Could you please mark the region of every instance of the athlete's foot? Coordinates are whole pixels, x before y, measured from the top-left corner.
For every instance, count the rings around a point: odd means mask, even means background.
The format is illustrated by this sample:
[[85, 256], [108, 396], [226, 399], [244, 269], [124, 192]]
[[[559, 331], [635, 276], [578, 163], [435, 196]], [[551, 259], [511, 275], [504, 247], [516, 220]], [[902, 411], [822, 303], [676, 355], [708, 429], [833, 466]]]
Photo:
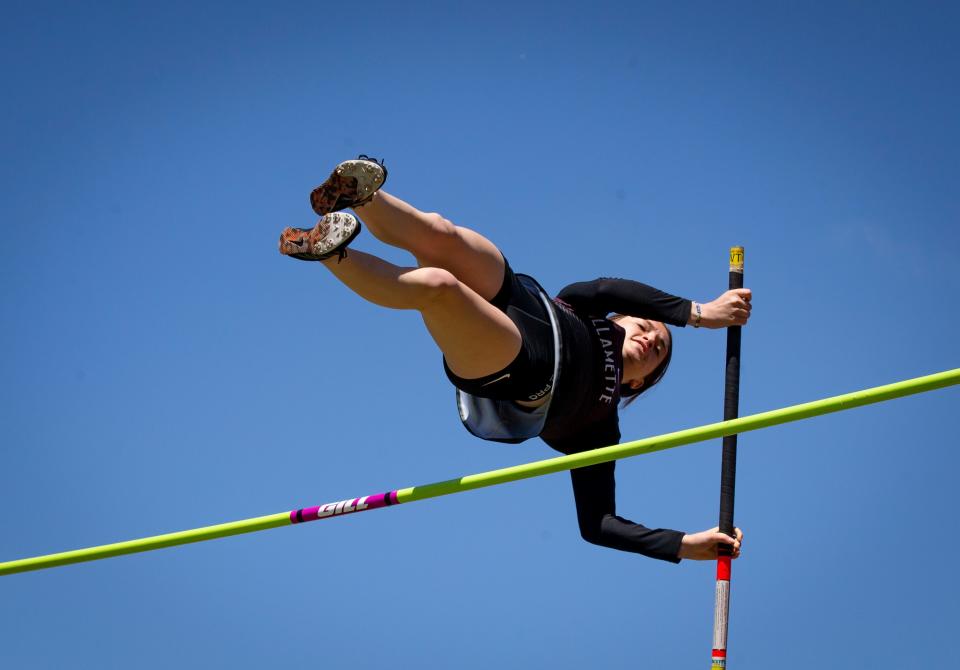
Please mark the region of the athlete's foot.
[[357, 219], [348, 213], [338, 212], [324, 215], [313, 229], [287, 228], [281, 234], [279, 246], [280, 253], [300, 260], [311, 261], [321, 261], [337, 255], [341, 261], [347, 254], [346, 249], [349, 244], [360, 232], [361, 226]]
[[356, 208], [369, 201], [385, 182], [388, 173], [382, 162], [362, 154], [358, 159], [340, 163], [325, 182], [312, 191], [310, 198], [312, 208], [320, 216], [347, 208]]

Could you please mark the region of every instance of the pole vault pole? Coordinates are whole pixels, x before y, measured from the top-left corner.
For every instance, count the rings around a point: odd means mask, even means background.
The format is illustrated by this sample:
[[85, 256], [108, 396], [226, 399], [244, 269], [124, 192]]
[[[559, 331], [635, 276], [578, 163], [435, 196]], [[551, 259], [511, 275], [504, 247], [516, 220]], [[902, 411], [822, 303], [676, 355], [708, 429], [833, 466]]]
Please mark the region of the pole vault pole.
[[[711, 670], [724, 670], [726, 666], [732, 551], [730, 545], [720, 545], [718, 552], [713, 647]], [[737, 434], [724, 436], [722, 445], [721, 488], [719, 523], [719, 531], [735, 538], [734, 523], [734, 509], [737, 445]], [[727, 330], [725, 387], [724, 396], [724, 422], [738, 418], [739, 404], [741, 338], [741, 326], [730, 326]], [[730, 248], [729, 261], [729, 289], [743, 289], [744, 249], [738, 246]]]

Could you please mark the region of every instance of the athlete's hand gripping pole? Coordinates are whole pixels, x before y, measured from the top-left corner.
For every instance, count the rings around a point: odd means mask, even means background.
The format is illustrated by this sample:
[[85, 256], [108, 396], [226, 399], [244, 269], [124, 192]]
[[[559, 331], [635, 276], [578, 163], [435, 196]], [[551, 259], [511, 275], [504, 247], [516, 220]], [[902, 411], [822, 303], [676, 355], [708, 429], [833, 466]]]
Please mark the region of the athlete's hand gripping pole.
[[[726, 665], [732, 549], [731, 545], [720, 545], [718, 554], [714, 630], [712, 657], [712, 670], [724, 670]], [[737, 434], [723, 437], [722, 452], [721, 487], [719, 529], [725, 534], [735, 538], [734, 521], [734, 505], [737, 449]], [[724, 421], [738, 418], [741, 339], [741, 326], [732, 326], [727, 329], [726, 368], [724, 406]], [[744, 251], [740, 246], [730, 248], [729, 289], [743, 289]]]

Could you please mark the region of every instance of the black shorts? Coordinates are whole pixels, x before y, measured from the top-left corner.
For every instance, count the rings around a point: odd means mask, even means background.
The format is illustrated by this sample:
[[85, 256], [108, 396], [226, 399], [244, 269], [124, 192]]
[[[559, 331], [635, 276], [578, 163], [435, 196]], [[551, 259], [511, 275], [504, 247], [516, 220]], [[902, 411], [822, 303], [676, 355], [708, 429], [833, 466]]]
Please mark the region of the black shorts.
[[444, 369], [448, 378], [459, 389], [474, 396], [505, 400], [535, 400], [541, 398], [552, 389], [555, 357], [553, 332], [549, 315], [539, 293], [524, 286], [505, 259], [504, 278], [500, 290], [489, 302], [507, 315], [520, 331], [522, 342], [520, 351], [512, 363], [498, 372], [477, 379], [464, 379], [454, 374], [444, 360]]

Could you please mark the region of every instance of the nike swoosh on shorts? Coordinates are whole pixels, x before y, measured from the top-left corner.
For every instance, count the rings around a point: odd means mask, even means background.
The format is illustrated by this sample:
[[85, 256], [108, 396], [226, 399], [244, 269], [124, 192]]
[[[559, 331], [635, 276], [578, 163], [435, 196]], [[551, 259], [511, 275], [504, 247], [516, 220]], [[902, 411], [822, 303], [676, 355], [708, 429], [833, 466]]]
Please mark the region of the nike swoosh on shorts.
[[510, 378], [511, 373], [507, 373], [495, 379], [485, 383], [480, 386], [484, 387], [491, 384]]

